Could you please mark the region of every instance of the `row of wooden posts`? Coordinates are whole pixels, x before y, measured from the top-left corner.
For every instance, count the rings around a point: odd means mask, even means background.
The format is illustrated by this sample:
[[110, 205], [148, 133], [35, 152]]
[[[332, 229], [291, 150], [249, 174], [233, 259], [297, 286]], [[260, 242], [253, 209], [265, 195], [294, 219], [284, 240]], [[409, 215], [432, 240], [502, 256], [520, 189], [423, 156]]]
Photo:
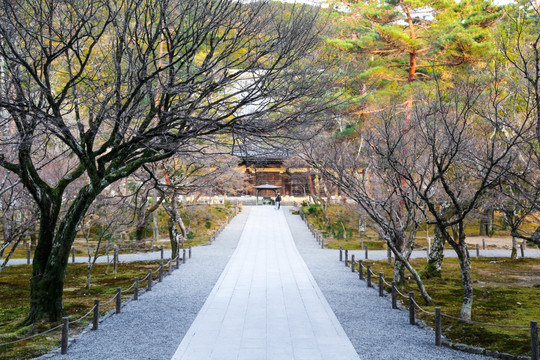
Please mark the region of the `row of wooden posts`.
[[[68, 345], [69, 324], [70, 322], [68, 317], [62, 317], [62, 324], [61, 347], [61, 354], [66, 354]], [[92, 326], [91, 330], [98, 330], [100, 314], [100, 299], [94, 299], [94, 307], [90, 310], [93, 314]], [[183, 249], [183, 255], [181, 260], [178, 252], [174, 262], [172, 258], [168, 261], [168, 274], [171, 275], [174, 269], [179, 269], [180, 261], [184, 264], [186, 263], [186, 249]], [[122, 300], [122, 289], [117, 287], [115, 296], [106, 303], [107, 304], [115, 299], [115, 313], [118, 314], [121, 312]], [[149, 268], [148, 275], [140, 281], [147, 280], [146, 291], [151, 291], [154, 282], [153, 277], [153, 270]], [[135, 276], [133, 286], [133, 295], [132, 299], [136, 302], [139, 298], [139, 278]], [[160, 263], [158, 270], [158, 274], [157, 283], [162, 282], [164, 276], [165, 276], [163, 263]], [[190, 248], [189, 246], [187, 258], [191, 258], [192, 252], [191, 246]]]
[[[367, 287], [373, 287], [372, 282], [372, 273], [370, 264], [366, 266], [366, 275], [364, 278], [363, 264], [362, 260], [355, 261], [355, 254], [351, 254], [350, 267], [352, 272], [356, 272], [356, 263], [358, 263], [359, 280], [366, 280]], [[539, 349], [538, 326], [537, 321], [530, 321], [531, 351], [531, 360], [539, 360]], [[434, 317], [435, 325], [435, 344], [438, 346], [442, 346], [442, 315], [440, 307], [435, 307]], [[414, 292], [408, 292], [409, 306], [408, 305], [409, 316], [409, 323], [412, 325], [416, 325], [416, 309], [414, 297]], [[391, 282], [391, 297], [392, 309], [398, 309], [397, 302], [397, 297], [398, 291], [394, 281]], [[349, 268], [348, 250], [340, 247], [339, 254], [339, 260], [344, 262], [345, 266]], [[380, 271], [378, 288], [380, 297], [384, 297], [384, 274]], [[368, 258], [367, 249], [366, 247], [366, 259]]]
[[[69, 317], [62, 317], [62, 324], [61, 347], [61, 354], [67, 354], [69, 327]], [[94, 299], [94, 306], [89, 312], [93, 312], [92, 331], [98, 330], [99, 325], [100, 299]], [[168, 274], [172, 274], [174, 269], [178, 269], [181, 260], [184, 265], [186, 262], [186, 249], [182, 247], [182, 259], [180, 260], [178, 252], [176, 258], [176, 263], [173, 270], [173, 261], [172, 257], [168, 262], [169, 267]], [[106, 303], [107, 304], [115, 299], [115, 313], [118, 314], [121, 312], [122, 298], [121, 300], [122, 292], [121, 287], [117, 287], [115, 296]], [[216, 236], [220, 234], [234, 216], [238, 213], [238, 209], [236, 207], [233, 216], [227, 217], [226, 223], [221, 226], [210, 238], [210, 243], [214, 240]], [[151, 291], [153, 283], [153, 273], [152, 269], [148, 269], [148, 275], [140, 281], [148, 280], [147, 281], [146, 291]], [[135, 276], [133, 286], [133, 300], [137, 301], [139, 297], [139, 278]], [[158, 269], [158, 276], [157, 281], [161, 283], [164, 275], [164, 267], [162, 262]], [[118, 261], [118, 247], [115, 245], [114, 250], [113, 263], [115, 273]], [[191, 259], [192, 255], [192, 248], [190, 245], [187, 250], [187, 258]], [[161, 260], [164, 260], [164, 247], [160, 246]], [[72, 248], [72, 261], [75, 262], [75, 250]]]

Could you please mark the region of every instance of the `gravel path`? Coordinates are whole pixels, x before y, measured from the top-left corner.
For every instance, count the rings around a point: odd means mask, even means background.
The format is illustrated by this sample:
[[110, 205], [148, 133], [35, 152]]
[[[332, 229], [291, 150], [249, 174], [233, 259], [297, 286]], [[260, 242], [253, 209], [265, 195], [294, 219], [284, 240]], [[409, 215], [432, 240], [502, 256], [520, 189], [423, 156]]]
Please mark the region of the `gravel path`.
[[470, 354], [434, 345], [434, 333], [428, 330], [409, 325], [408, 311], [391, 310], [391, 301], [388, 297], [380, 298], [377, 290], [367, 288], [365, 282], [358, 279], [358, 274], [344, 268], [344, 264], [338, 261], [337, 252], [320, 249], [300, 217], [287, 211], [286, 217], [298, 249], [316, 281], [358, 353], [362, 359], [401, 360], [414, 360], [427, 359], [431, 360], [464, 359], [488, 359], [483, 356]]
[[88, 331], [69, 346], [67, 355], [60, 355], [58, 352], [46, 355], [40, 358], [69, 360], [74, 359], [86, 360], [97, 359], [120, 359], [127, 360], [150, 359], [155, 360], [170, 359], [208, 296], [235, 249], [250, 209], [246, 206], [241, 213], [236, 216], [211, 246], [201, 246], [193, 249], [193, 258], [170, 275], [165, 277], [162, 283], [156, 284], [151, 292], [142, 293], [138, 301], [131, 301], [124, 306], [121, 314], [108, 317], [101, 323], [98, 331]]

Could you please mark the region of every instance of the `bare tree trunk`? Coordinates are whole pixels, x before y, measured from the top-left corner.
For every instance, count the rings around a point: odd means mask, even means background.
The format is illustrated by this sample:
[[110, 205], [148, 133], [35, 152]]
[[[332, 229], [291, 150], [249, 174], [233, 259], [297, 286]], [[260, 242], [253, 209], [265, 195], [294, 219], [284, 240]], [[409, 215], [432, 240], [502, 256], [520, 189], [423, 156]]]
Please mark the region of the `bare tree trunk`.
[[512, 246], [511, 255], [511, 259], [515, 259], [517, 258], [518, 244], [517, 238], [512, 234]]
[[435, 228], [433, 241], [428, 258], [427, 264], [424, 268], [423, 274], [427, 279], [435, 277], [441, 277], [442, 273], [442, 264], [444, 257], [444, 248], [445, 240], [437, 226]]
[[[10, 251], [0, 266], [0, 272], [1, 274], [3, 270], [7, 265], [7, 264], [21, 240], [21, 238], [18, 238], [14, 243]], [[1, 257], [5, 248], [3, 248], [2, 251], [0, 254]], [[7, 247], [9, 244], [9, 243], [5, 246]]]
[[[159, 237], [158, 214], [158, 210], [155, 210], [152, 214], [153, 222], [153, 226], [152, 231], [153, 229], [153, 234], [151, 242], [150, 250], [153, 250], [155, 240], [156, 242]], [[153, 189], [153, 204], [157, 204], [157, 198], [156, 189]]]
[[473, 290], [471, 274], [471, 267], [469, 254], [466, 245], [465, 241], [466, 237], [462, 229], [460, 232], [459, 242], [457, 243], [454, 242], [455, 246], [452, 246], [456, 252], [458, 256], [462, 276], [463, 294], [462, 307], [460, 313], [460, 319], [467, 321], [471, 320], [472, 307], [473, 303]]
[[416, 270], [412, 267], [408, 260], [404, 257], [402, 253], [399, 252], [393, 244], [389, 240], [388, 244], [395, 256], [397, 262], [398, 259], [409, 271], [415, 280], [421, 295], [427, 304], [434, 304], [432, 299], [427, 292], [420, 276]]

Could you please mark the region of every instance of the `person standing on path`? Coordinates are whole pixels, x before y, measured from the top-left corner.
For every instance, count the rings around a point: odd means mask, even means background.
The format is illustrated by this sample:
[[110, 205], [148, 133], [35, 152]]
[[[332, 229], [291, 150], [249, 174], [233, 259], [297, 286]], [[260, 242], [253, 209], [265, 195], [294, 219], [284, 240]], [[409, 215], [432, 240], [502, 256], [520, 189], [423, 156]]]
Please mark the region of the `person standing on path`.
[[275, 199], [275, 209], [278, 210], [280, 209], [281, 196], [279, 192], [278, 191]]

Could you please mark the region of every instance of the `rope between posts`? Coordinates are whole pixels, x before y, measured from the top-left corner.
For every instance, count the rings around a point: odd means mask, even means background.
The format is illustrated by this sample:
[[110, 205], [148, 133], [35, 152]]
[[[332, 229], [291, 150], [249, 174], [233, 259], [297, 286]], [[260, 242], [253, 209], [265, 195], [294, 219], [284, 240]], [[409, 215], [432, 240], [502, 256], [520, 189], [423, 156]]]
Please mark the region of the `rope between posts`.
[[116, 293], [111, 299], [104, 303], [103, 302], [103, 306], [106, 305], [110, 304], [111, 302], [115, 300], [118, 295], [118, 293]]
[[40, 336], [47, 334], [53, 331], [62, 327], [64, 325], [62, 324], [61, 324], [54, 327], [41, 333], [33, 335], [23, 339], [20, 339], [4, 343], [1, 343], [0, 346], [3, 346], [12, 344], [20, 342], [29, 340], [34, 338]]
[[96, 307], [96, 305], [94, 305], [87, 313], [80, 318], [76, 320], [72, 321], [70, 321], [70, 323], [74, 323], [74, 324], [79, 322], [81, 321], [92, 313]]
[[435, 315], [435, 313], [434, 312], [430, 312], [422, 308], [414, 299], [413, 297], [412, 299], [411, 299], [417, 308], [424, 313], [431, 315]]
[[135, 285], [135, 282], [133, 282], [133, 284], [128, 288], [122, 291], [127, 292], [133, 289]]
[[148, 279], [149, 275], [148, 273], [145, 277], [139, 280], [140, 282], [145, 281]]

